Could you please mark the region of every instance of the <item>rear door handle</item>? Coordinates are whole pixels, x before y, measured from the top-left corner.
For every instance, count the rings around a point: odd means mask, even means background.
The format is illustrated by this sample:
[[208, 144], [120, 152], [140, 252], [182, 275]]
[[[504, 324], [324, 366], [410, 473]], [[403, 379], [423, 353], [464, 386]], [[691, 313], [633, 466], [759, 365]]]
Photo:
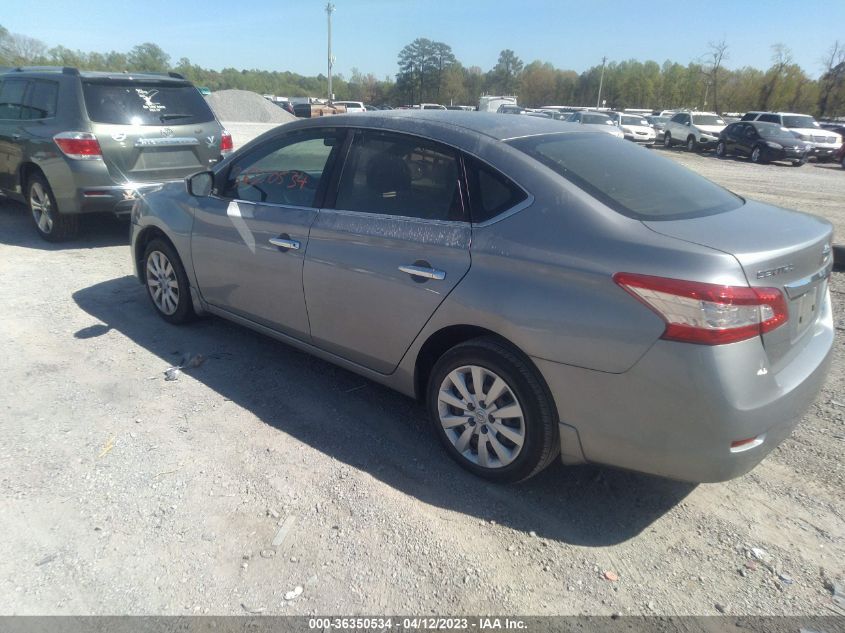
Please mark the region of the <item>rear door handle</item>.
[[426, 279], [439, 280], [443, 280], [446, 276], [446, 272], [429, 267], [425, 267], [413, 265], [403, 265], [398, 268], [399, 270], [412, 276]]
[[275, 238], [270, 238], [269, 243], [277, 247], [285, 249], [295, 250], [299, 250], [301, 245], [299, 241], [291, 239], [287, 239], [280, 237]]

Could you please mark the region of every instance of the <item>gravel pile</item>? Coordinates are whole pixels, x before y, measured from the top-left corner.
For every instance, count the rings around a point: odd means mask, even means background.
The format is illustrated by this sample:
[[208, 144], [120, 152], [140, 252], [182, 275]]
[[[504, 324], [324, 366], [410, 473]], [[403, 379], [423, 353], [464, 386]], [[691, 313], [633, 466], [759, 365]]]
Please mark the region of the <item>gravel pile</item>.
[[214, 92], [206, 98], [209, 105], [217, 116], [218, 120], [229, 121], [267, 123], [284, 123], [294, 120], [295, 117], [257, 93], [241, 90], [232, 89]]

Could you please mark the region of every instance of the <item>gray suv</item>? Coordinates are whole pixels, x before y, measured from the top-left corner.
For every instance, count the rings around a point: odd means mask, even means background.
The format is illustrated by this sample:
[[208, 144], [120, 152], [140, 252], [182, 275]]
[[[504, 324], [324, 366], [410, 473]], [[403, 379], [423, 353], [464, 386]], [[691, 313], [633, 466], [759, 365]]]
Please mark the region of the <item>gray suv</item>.
[[159, 183], [180, 178], [213, 165], [233, 149], [231, 136], [224, 130], [197, 89], [176, 72], [168, 75], [88, 72], [66, 67], [27, 67], [0, 73], [0, 193], [28, 204], [38, 235], [51, 242], [70, 238], [77, 234], [79, 214], [93, 212], [129, 213], [134, 200]]

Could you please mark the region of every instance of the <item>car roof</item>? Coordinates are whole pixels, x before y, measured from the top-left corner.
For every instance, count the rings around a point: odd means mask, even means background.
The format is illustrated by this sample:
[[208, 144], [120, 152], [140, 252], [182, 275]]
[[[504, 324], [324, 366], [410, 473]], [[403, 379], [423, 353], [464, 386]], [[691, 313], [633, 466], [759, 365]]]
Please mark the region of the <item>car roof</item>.
[[[302, 120], [301, 127], [331, 127], [336, 125], [382, 129], [426, 136], [436, 140], [456, 129], [473, 134], [483, 135], [495, 140], [505, 140], [530, 136], [571, 132], [584, 134], [584, 127], [578, 124], [571, 124], [545, 117], [507, 116], [495, 113], [477, 112], [469, 116], [465, 113], [451, 110], [394, 110], [372, 112], [366, 117], [343, 115]], [[284, 127], [298, 124], [292, 122]]]
[[191, 83], [179, 74], [140, 72], [112, 72], [79, 70], [68, 67], [17, 67], [0, 71], [0, 76], [15, 77], [33, 77], [44, 78], [62, 76], [79, 77], [83, 79], [126, 80], [141, 80], [172, 83], [177, 84], [187, 84]]

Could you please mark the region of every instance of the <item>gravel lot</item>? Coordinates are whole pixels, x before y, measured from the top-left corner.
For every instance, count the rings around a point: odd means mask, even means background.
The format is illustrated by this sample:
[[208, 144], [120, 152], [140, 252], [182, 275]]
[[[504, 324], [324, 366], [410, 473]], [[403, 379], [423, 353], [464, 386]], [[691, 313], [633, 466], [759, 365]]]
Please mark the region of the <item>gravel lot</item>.
[[[20, 204], [0, 203], [0, 324], [5, 362], [0, 367], [0, 433], [0, 614], [310, 614], [314, 613], [563, 614], [843, 614], [832, 601], [831, 582], [845, 580], [845, 345], [839, 336], [831, 373], [824, 390], [794, 435], [750, 474], [728, 483], [697, 486], [591, 466], [568, 468], [557, 465], [520, 487], [494, 486], [464, 473], [450, 461], [427, 426], [423, 409], [413, 401], [248, 330], [212, 317], [187, 327], [167, 326], [157, 317], [131, 271], [125, 222], [86, 217], [82, 240], [54, 247], [39, 240]], [[841, 169], [810, 165], [801, 168], [748, 165], [669, 150], [666, 154], [743, 194], [843, 221]], [[845, 273], [832, 275], [837, 330], [845, 330]], [[164, 381], [164, 370], [198, 353], [207, 360], [172, 381]], [[243, 139], [251, 129], [226, 124]]]

